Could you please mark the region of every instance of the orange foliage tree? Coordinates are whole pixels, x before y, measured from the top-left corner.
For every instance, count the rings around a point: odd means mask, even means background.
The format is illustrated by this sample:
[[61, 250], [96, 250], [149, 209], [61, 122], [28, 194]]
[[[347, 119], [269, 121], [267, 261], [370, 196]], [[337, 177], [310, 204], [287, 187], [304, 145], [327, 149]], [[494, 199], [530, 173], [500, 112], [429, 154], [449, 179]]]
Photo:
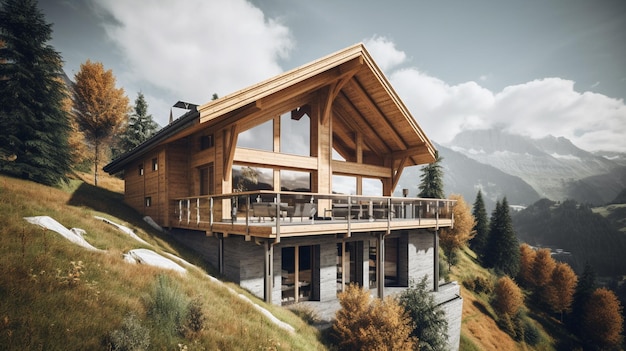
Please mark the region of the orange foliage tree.
[[534, 288], [536, 294], [541, 295], [544, 288], [546, 286], [550, 283], [553, 271], [556, 265], [556, 263], [552, 257], [549, 249], [541, 249], [537, 251], [532, 268], [532, 284]]
[[530, 288], [533, 284], [533, 277], [532, 272], [534, 263], [536, 256], [536, 251], [526, 244], [522, 244], [520, 247], [520, 269], [517, 276], [518, 280], [523, 287]]
[[552, 274], [551, 281], [544, 290], [545, 292], [543, 300], [548, 304], [553, 311], [561, 314], [561, 322], [563, 319], [563, 313], [569, 310], [571, 306], [576, 285], [578, 280], [577, 276], [573, 270], [568, 264], [559, 262], [554, 269]]
[[520, 288], [512, 279], [507, 276], [499, 277], [494, 290], [494, 295], [493, 306], [497, 311], [510, 317], [516, 314], [524, 303], [524, 297]]
[[456, 251], [466, 244], [474, 235], [473, 229], [476, 222], [469, 206], [461, 195], [456, 194], [452, 194], [449, 199], [456, 200], [456, 204], [453, 208], [454, 222], [454, 227], [441, 229], [439, 235], [440, 245], [448, 259], [448, 267], [451, 267], [455, 260]]
[[622, 341], [623, 317], [621, 313], [622, 308], [615, 294], [611, 291], [605, 288], [599, 288], [594, 291], [583, 307], [583, 311], [582, 332], [587, 343], [602, 348], [612, 348], [620, 345]]
[[341, 309], [337, 311], [333, 330], [340, 350], [412, 350], [418, 341], [410, 336], [414, 326], [403, 307], [399, 305], [395, 299], [388, 297], [383, 300], [372, 298], [369, 291], [354, 285], [349, 285], [344, 292], [339, 294]]
[[99, 165], [101, 149], [101, 144], [109, 142], [112, 136], [120, 127], [130, 109], [129, 100], [122, 88], [115, 88], [116, 80], [111, 70], [105, 71], [102, 63], [88, 61], [80, 66], [80, 71], [75, 75], [74, 96], [73, 94], [74, 110], [77, 124], [94, 149], [94, 182], [97, 187]]

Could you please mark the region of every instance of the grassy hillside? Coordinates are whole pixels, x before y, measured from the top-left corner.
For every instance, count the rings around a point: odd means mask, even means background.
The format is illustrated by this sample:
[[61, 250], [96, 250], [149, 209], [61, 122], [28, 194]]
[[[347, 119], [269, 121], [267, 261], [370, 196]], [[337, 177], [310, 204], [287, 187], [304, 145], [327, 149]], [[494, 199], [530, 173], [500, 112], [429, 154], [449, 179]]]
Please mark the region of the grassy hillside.
[[461, 294], [464, 300], [463, 306], [461, 340], [460, 350], [569, 350], [571, 343], [570, 337], [560, 322], [554, 318], [536, 309], [527, 302], [526, 306], [522, 307], [525, 321], [533, 326], [538, 332], [537, 344], [533, 345], [515, 340], [501, 329], [497, 324], [498, 316], [490, 304], [491, 293], [482, 291], [478, 288], [468, 289], [468, 286], [478, 286], [477, 282], [491, 284], [495, 283], [496, 279], [492, 272], [484, 268], [477, 262], [475, 253], [468, 248], [464, 248], [459, 254], [459, 263], [452, 267], [449, 279], [458, 281], [461, 286]]
[[[281, 350], [304, 349], [325, 349], [318, 339], [318, 332], [288, 310], [275, 306], [269, 306], [244, 292], [235, 284], [227, 285], [268, 309], [278, 318], [294, 327], [297, 331], [291, 334], [273, 324], [249, 304], [244, 302], [221, 284], [210, 281], [204, 274], [210, 273], [202, 261], [144, 223], [138, 213], [123, 205], [121, 193], [95, 187], [77, 178], [61, 189], [46, 187], [31, 182], [0, 176], [0, 349], [83, 350], [109, 350], [114, 331], [132, 339], [132, 330], [148, 330], [151, 350], [207, 350], [276, 349]], [[158, 282], [167, 281], [167, 290], [176, 302], [185, 302], [187, 306], [195, 306], [195, 313], [185, 317], [203, 328], [197, 332], [165, 333], [155, 311], [160, 297]], [[185, 276], [154, 267], [126, 263], [121, 256], [128, 250], [142, 247], [177, 255], [203, 268], [199, 270], [189, 270]], [[85, 240], [105, 252], [91, 252], [79, 247], [57, 234], [26, 222], [22, 217], [48, 215], [67, 227], [85, 229]], [[150, 247], [141, 244], [109, 225], [95, 219], [94, 215], [103, 216], [133, 229]], [[100, 178], [100, 184], [119, 191], [123, 188], [118, 180]], [[124, 321], [136, 329], [122, 329]]]

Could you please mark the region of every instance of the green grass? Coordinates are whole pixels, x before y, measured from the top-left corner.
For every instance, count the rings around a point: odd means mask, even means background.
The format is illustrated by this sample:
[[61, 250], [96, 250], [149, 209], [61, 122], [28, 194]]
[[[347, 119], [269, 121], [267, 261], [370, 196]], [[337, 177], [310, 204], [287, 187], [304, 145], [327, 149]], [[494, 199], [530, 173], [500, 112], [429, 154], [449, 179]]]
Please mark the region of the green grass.
[[[266, 350], [324, 350], [316, 330], [292, 312], [279, 306], [268, 306], [234, 284], [224, 283], [266, 308], [296, 329], [296, 333], [291, 334], [279, 328], [220, 284], [211, 281], [204, 275], [212, 273], [200, 258], [146, 225], [140, 215], [123, 204], [121, 194], [92, 186], [77, 179], [59, 188], [46, 187], [31, 182], [0, 176], [0, 350], [110, 350], [112, 335], [138, 337], [129, 330], [145, 328], [149, 332], [150, 350], [176, 350], [183, 345], [189, 350]], [[195, 332], [174, 333], [164, 338], [150, 310], [160, 276], [166, 276], [175, 297], [186, 304], [195, 300], [204, 328]], [[94, 215], [103, 216], [132, 228], [158, 252], [173, 253], [200, 267], [183, 276], [154, 267], [123, 262], [122, 254], [128, 250], [145, 246], [128, 237], [111, 226], [95, 219]], [[25, 221], [22, 217], [48, 215], [69, 228], [75, 227], [87, 230], [86, 240], [106, 252], [91, 252], [75, 245], [54, 232], [44, 230]]]

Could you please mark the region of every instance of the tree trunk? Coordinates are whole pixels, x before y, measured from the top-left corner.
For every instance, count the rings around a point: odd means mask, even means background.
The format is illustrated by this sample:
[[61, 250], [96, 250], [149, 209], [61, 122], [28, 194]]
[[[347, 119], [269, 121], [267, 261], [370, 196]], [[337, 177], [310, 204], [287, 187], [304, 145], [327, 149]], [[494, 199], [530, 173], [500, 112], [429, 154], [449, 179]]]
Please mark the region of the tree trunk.
[[97, 188], [98, 184], [98, 176], [99, 154], [99, 144], [97, 140], [95, 142], [95, 149], [94, 168], [94, 184]]

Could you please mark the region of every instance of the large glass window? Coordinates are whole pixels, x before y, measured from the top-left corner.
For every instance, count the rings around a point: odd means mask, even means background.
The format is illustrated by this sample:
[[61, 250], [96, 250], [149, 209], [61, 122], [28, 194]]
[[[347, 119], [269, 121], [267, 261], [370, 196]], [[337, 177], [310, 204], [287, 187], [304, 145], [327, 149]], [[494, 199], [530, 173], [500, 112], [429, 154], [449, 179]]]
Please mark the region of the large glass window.
[[237, 143], [237, 147], [242, 147], [261, 150], [269, 151], [273, 151], [273, 119], [268, 121], [243, 132], [238, 135]]
[[281, 279], [282, 303], [290, 303], [313, 299], [313, 295], [317, 282], [317, 276], [318, 264], [315, 263], [319, 258], [319, 245], [313, 246], [306, 246], [286, 247], [281, 250]]
[[280, 136], [281, 148], [280, 152], [290, 154], [305, 156], [310, 156], [310, 118], [306, 112], [294, 113], [289, 112], [281, 115], [281, 125]]
[[280, 175], [281, 191], [311, 192], [311, 174], [308, 172], [293, 171], [285, 170], [280, 170]]
[[356, 177], [350, 176], [333, 175], [332, 180], [332, 189], [333, 193], [348, 195], [356, 195]]
[[363, 195], [374, 196], [382, 196], [383, 193], [382, 182], [380, 179], [368, 178], [362, 178], [362, 189]]
[[233, 189], [235, 191], [243, 191], [266, 190], [273, 190], [273, 170], [269, 168], [252, 167], [239, 165], [234, 165], [232, 173]]

